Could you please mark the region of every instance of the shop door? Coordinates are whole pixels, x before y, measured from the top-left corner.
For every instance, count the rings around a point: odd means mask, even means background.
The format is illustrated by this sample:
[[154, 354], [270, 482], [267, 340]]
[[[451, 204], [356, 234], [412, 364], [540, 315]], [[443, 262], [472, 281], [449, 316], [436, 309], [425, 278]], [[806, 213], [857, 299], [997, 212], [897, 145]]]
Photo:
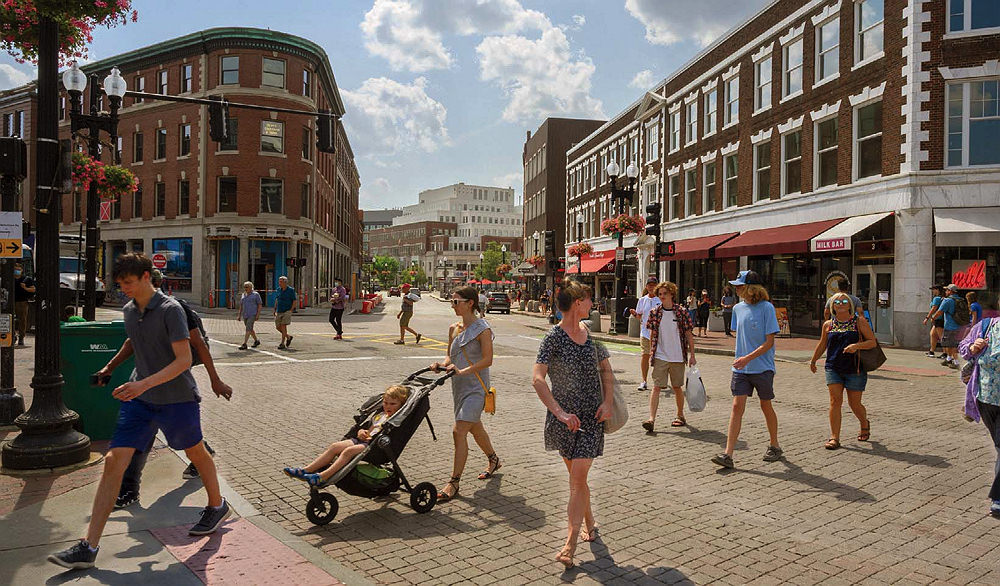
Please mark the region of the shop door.
[[878, 340], [881, 344], [893, 344], [892, 326], [893, 306], [892, 288], [893, 270], [892, 266], [876, 266], [872, 265], [855, 267], [854, 292], [866, 305], [866, 312]]

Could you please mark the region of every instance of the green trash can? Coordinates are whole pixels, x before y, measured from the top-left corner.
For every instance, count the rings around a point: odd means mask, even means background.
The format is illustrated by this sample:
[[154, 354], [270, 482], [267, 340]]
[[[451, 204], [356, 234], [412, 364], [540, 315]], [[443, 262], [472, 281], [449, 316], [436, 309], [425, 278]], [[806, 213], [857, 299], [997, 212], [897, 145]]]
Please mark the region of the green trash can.
[[80, 430], [94, 440], [106, 440], [112, 437], [117, 420], [120, 402], [112, 396], [113, 389], [128, 381], [134, 366], [134, 359], [130, 358], [115, 370], [107, 386], [90, 386], [90, 376], [108, 363], [120, 349], [127, 338], [123, 320], [108, 322], [93, 322], [61, 323], [60, 328], [60, 370], [64, 378], [63, 399], [66, 406], [79, 414]]

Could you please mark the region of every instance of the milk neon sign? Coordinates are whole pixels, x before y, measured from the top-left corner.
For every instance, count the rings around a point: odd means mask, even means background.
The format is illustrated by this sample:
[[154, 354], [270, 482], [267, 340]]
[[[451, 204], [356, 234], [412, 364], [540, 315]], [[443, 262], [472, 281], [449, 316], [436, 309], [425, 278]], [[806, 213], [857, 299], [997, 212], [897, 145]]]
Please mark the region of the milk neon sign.
[[986, 273], [985, 275], [986, 264], [986, 260], [977, 260], [973, 261], [953, 261], [953, 273], [952, 282], [960, 289], [975, 289], [979, 290], [986, 289]]

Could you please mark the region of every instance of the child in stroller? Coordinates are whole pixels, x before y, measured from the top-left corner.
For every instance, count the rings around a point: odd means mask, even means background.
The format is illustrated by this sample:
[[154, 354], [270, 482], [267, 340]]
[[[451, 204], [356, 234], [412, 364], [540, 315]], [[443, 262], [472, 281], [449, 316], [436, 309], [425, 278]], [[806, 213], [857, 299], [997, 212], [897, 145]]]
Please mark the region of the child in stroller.
[[319, 456], [304, 468], [285, 467], [282, 471], [290, 477], [305, 481], [311, 486], [322, 486], [357, 455], [361, 453], [369, 443], [372, 437], [380, 431], [383, 423], [399, 410], [409, 396], [410, 390], [404, 385], [392, 385], [387, 388], [382, 398], [382, 410], [373, 416], [369, 427], [359, 429], [356, 438], [346, 439], [333, 443]]

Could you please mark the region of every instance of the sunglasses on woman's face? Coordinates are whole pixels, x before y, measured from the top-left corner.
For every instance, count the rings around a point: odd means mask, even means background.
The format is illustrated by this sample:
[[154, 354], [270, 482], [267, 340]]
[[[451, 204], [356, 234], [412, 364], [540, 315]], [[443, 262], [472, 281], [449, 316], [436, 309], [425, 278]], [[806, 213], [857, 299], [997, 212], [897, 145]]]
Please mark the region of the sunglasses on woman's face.
[[452, 298], [451, 303], [453, 306], [459, 305], [457, 304], [464, 301], [470, 301], [472, 300], [462, 299], [453, 299]]
[[845, 299], [840, 299], [838, 300], [834, 300], [832, 303], [835, 305], [847, 305], [851, 302], [850, 301]]

